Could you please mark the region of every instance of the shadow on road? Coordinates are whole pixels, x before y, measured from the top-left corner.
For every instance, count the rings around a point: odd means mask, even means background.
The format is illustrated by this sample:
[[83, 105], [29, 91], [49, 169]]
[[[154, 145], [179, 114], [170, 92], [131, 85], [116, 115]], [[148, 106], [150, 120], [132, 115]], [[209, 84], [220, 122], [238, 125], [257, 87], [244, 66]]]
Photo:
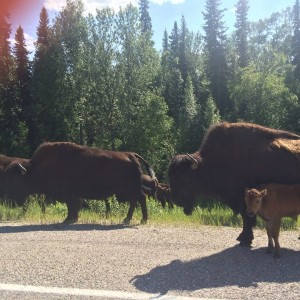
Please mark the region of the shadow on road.
[[235, 246], [216, 254], [195, 260], [187, 261], [174, 260], [170, 264], [157, 267], [145, 274], [135, 276], [131, 281], [137, 289], [145, 292], [165, 294], [169, 291], [173, 290], [192, 291], [208, 288], [215, 288], [228, 286], [249, 287], [256, 287], [259, 282], [279, 283], [300, 282], [300, 252], [282, 248], [282, 257], [275, 260], [272, 256], [265, 253], [265, 248], [253, 249], [243, 248], [239, 246]]
[[135, 225], [124, 225], [120, 224], [112, 225], [90, 224], [66, 224], [58, 223], [57, 224], [53, 224], [31, 225], [16, 225], [0, 226], [0, 234], [9, 233], [18, 233], [36, 231], [86, 231], [97, 230], [106, 231], [115, 230], [119, 230], [127, 228], [134, 228], [137, 226]]

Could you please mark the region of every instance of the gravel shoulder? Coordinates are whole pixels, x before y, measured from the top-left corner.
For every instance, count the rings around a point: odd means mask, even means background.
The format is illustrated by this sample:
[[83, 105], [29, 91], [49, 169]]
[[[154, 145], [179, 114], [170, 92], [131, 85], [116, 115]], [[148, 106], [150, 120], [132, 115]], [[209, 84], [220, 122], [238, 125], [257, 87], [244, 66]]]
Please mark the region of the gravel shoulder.
[[33, 225], [0, 223], [0, 283], [94, 289], [118, 291], [154, 293], [208, 298], [231, 299], [300, 299], [300, 242], [297, 231], [282, 231], [279, 236], [282, 249], [282, 257], [278, 260], [265, 253], [267, 238], [265, 231], [255, 230], [255, 237], [252, 249], [239, 247], [236, 238], [242, 229], [238, 228], [202, 226], [192, 227], [146, 225], [142, 226], [98, 225], [77, 224], [73, 225]]

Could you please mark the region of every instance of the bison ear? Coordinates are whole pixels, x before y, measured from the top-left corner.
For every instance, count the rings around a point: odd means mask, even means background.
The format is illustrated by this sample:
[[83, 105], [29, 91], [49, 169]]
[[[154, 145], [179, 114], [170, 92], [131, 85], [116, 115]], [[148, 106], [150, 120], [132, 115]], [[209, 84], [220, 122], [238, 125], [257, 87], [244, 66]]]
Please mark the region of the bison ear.
[[265, 189], [261, 191], [260, 194], [262, 197], [266, 197], [267, 195], [267, 189]]
[[26, 168], [19, 163], [18, 164], [19, 168], [20, 168], [22, 176], [23, 175], [25, 175], [27, 171]]

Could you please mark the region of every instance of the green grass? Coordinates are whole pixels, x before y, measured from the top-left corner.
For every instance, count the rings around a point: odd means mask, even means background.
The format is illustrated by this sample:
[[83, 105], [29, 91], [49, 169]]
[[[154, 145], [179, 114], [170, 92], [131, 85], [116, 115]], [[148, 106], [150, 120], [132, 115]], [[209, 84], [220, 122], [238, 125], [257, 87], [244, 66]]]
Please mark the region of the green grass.
[[[219, 226], [242, 227], [242, 219], [240, 215], [236, 215], [226, 206], [217, 202], [203, 203], [196, 207], [191, 217], [184, 215], [182, 208], [176, 206], [172, 209], [162, 208], [161, 204], [151, 199], [147, 199], [147, 206], [149, 217], [148, 223], [155, 225], [170, 225], [197, 226], [206, 225]], [[62, 222], [67, 217], [67, 208], [65, 204], [58, 202], [46, 206], [46, 215], [43, 214], [39, 205], [36, 197], [32, 196], [29, 200], [26, 206], [25, 213], [21, 207], [13, 208], [7, 203], [0, 204], [0, 221], [23, 222], [33, 224], [45, 224]], [[111, 212], [106, 218], [105, 206], [105, 202], [94, 200], [88, 201], [89, 208], [80, 210], [78, 223], [93, 224], [102, 224], [106, 225], [115, 224], [121, 224], [126, 215], [128, 210], [128, 203], [118, 203], [113, 196], [110, 200]], [[282, 230], [288, 230], [295, 229], [299, 226], [299, 222], [290, 218], [284, 218], [282, 221]], [[142, 217], [140, 206], [134, 212], [132, 224], [139, 224]], [[257, 228], [265, 228], [264, 221], [257, 217]]]

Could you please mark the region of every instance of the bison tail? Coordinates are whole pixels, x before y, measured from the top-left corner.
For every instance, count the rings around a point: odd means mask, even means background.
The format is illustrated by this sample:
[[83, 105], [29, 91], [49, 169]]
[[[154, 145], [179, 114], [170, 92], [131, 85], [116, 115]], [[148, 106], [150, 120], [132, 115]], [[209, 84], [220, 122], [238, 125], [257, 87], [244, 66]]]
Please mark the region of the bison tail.
[[139, 160], [142, 161], [148, 174], [151, 178], [156, 179], [156, 177], [155, 173], [153, 169], [147, 161], [139, 155], [135, 153], [132, 154]]

